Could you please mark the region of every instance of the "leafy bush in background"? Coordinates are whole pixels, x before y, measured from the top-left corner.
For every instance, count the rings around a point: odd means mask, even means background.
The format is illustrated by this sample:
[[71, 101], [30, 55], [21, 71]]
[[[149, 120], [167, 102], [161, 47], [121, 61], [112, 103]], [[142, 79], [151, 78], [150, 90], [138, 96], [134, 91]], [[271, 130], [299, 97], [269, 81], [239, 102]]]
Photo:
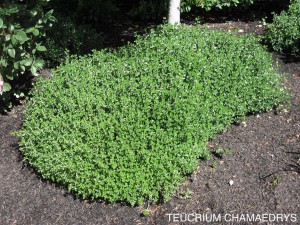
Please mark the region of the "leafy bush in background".
[[83, 16], [83, 18], [92, 21], [96, 21], [96, 22], [102, 19], [103, 20], [107, 20], [110, 15], [118, 10], [115, 0], [78, 0], [77, 10], [79, 14]]
[[103, 47], [103, 43], [104, 39], [102, 34], [98, 32], [90, 26], [86, 24], [84, 25], [77, 25], [69, 18], [58, 17], [59, 23], [54, 24], [52, 28], [47, 31], [47, 35], [46, 39], [45, 44], [47, 51], [44, 57], [47, 59], [49, 65], [57, 65], [65, 60], [68, 54], [75, 54], [79, 55], [86, 54], [90, 52], [94, 49], [99, 49]]
[[141, 0], [137, 2], [136, 6], [133, 6], [131, 9], [130, 13], [132, 16], [136, 16], [144, 20], [151, 19], [156, 19], [160, 17], [165, 16], [166, 18], [169, 1], [165, 0], [157, 1], [159, 0]]
[[268, 25], [268, 30], [266, 34], [266, 39], [271, 46], [275, 51], [289, 52], [294, 53], [300, 53], [300, 0], [293, 0], [290, 5], [288, 10], [283, 12], [279, 15], [275, 15], [272, 23]]
[[234, 34], [184, 26], [161, 26], [143, 38], [139, 36], [135, 43], [122, 48], [115, 52], [100, 51], [87, 56], [71, 60], [63, 65], [59, 66], [50, 80], [40, 80], [33, 92], [33, 97], [27, 106], [23, 128], [18, 134], [21, 139], [19, 145], [24, 157], [43, 177], [67, 186], [69, 190], [82, 197], [94, 199], [103, 198], [110, 202], [126, 201], [132, 204], [148, 201], [167, 200], [172, 194], [185, 174], [192, 172], [197, 166], [199, 157], [207, 158], [209, 153], [205, 146], [209, 139], [249, 112], [257, 112], [269, 109], [288, 98], [286, 91], [281, 84], [281, 79], [272, 63], [272, 56], [258, 42], [254, 36], [238, 37]]
[[[22, 79], [30, 73], [36, 75], [38, 70], [43, 66], [43, 60], [38, 57], [38, 53], [47, 50], [41, 43], [41, 39], [44, 35], [45, 28], [54, 21], [54, 17], [52, 15], [52, 10], [45, 13], [43, 9], [47, 2], [47, 0], [39, 0], [33, 1], [5, 1], [0, 4], [0, 49], [1, 47], [0, 56], [0, 80], [2, 80], [4, 84], [0, 86], [0, 105], [3, 106], [10, 102], [13, 94], [17, 97], [22, 94], [19, 88], [12, 87], [12, 83]], [[5, 110], [1, 106], [0, 111]]]
[[56, 12], [60, 13], [60, 14], [68, 17], [72, 17], [73, 20], [79, 23], [87, 23], [89, 22], [96, 23], [100, 21], [105, 21], [111, 18], [118, 9], [117, 4], [115, 0], [63, 0], [65, 1], [57, 0], [51, 0], [50, 5], [54, 8]]
[[[162, 16], [166, 16], [167, 14], [169, 4], [169, 0], [140, 0], [138, 3], [137, 7], [133, 8], [132, 10], [132, 14], [135, 15], [139, 15], [142, 19], [157, 18]], [[212, 9], [213, 8], [217, 8], [221, 9], [223, 8], [241, 5], [247, 5], [251, 4], [255, 1], [253, 0], [182, 0], [181, 3], [181, 11], [184, 12], [188, 12], [190, 11], [192, 7], [198, 7], [203, 8], [208, 11]]]
[[251, 4], [255, 1], [253, 0], [183, 0], [182, 3], [182, 7], [184, 11], [189, 11], [190, 7], [192, 6], [196, 6], [209, 10], [214, 7], [222, 9], [222, 8], [226, 7], [237, 6], [238, 4], [245, 5]]

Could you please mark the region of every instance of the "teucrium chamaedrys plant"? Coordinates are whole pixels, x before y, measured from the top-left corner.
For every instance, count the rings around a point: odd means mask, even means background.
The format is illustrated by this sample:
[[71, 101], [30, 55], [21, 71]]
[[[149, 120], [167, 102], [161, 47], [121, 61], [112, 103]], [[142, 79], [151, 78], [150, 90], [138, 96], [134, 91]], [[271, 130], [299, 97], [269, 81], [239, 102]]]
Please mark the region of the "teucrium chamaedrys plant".
[[185, 174], [192, 172], [197, 167], [199, 158], [210, 156], [205, 143], [248, 112], [256, 112], [269, 109], [285, 100], [287, 96], [285, 88], [281, 84], [281, 77], [272, 63], [272, 57], [258, 42], [254, 36], [238, 37], [234, 34], [184, 26], [163, 26], [144, 37], [139, 37], [135, 42], [114, 52], [103, 51], [95, 52], [91, 55], [72, 60], [58, 67], [51, 79], [39, 81], [25, 112], [25, 121], [22, 129], [18, 134], [21, 140], [19, 144], [24, 157], [43, 177], [65, 185], [77, 195], [92, 199], [103, 198], [110, 202], [126, 201], [133, 205], [147, 200], [152, 201], [167, 200], [172, 194]]
[[43, 8], [49, 0], [37, 0], [21, 1], [17, 0], [13, 1], [4, 0], [0, 5], [0, 76], [4, 82], [3, 86], [0, 90], [0, 100], [8, 101], [11, 94], [15, 93], [19, 90], [12, 90], [12, 80], [18, 79], [23, 76], [29, 75], [25, 72], [30, 71], [33, 75], [37, 75], [37, 71], [43, 66], [43, 60], [38, 57], [38, 52], [46, 51], [46, 48], [42, 44], [41, 39], [44, 35], [44, 29], [54, 21], [54, 17], [52, 15], [52, 10], [45, 12]]

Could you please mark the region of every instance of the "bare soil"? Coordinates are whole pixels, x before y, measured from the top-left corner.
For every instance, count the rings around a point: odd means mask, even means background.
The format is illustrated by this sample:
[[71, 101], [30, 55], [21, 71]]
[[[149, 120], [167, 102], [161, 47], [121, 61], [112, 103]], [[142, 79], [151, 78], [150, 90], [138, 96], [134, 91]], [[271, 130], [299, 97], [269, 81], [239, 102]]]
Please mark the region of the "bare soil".
[[[77, 199], [65, 189], [43, 180], [29, 167], [23, 162], [18, 149], [18, 139], [11, 133], [21, 128], [24, 117], [21, 106], [17, 106], [7, 115], [0, 115], [0, 224], [6, 225], [13, 224], [56, 224], [99, 224], [103, 225], [120, 224], [128, 225], [139, 224], [193, 224], [195, 223], [170, 221], [168, 214], [173, 213], [224, 214], [237, 214], [246, 213], [297, 214], [297, 223], [283, 222], [273, 224], [300, 224], [300, 173], [299, 169], [300, 147], [300, 65], [299, 60], [285, 56], [273, 54], [275, 58], [279, 60], [281, 72], [288, 75], [286, 82], [293, 95], [290, 108], [278, 113], [272, 111], [247, 117], [244, 122], [232, 126], [229, 131], [221, 134], [208, 144], [214, 152], [220, 145], [223, 149], [230, 149], [231, 153], [222, 157], [215, 156], [209, 161], [200, 162], [199, 167], [190, 175], [186, 179], [180, 187], [174, 197], [164, 204], [147, 204], [135, 207], [131, 207], [120, 204], [108, 204], [98, 201], [90, 202], [86, 200]], [[243, 33], [251, 32], [258, 33], [263, 32], [264, 27], [257, 22], [228, 21], [223, 23], [210, 23], [209, 26], [219, 29], [238, 29]], [[232, 223], [224, 221], [210, 224], [272, 224], [270, 223]], [[149, 215], [143, 216], [143, 209], [148, 209]], [[130, 30], [127, 29], [127, 37], [132, 38]], [[206, 224], [204, 221], [196, 224]]]

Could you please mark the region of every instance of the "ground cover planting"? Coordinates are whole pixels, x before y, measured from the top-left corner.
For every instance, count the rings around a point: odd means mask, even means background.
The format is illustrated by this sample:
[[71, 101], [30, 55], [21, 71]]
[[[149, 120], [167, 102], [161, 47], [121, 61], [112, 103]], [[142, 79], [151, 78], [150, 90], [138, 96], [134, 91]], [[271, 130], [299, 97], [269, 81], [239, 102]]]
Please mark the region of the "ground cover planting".
[[207, 141], [248, 113], [264, 111], [270, 109], [286, 100], [289, 96], [282, 84], [282, 76], [278, 74], [271, 56], [254, 36], [249, 35], [241, 37], [233, 33], [207, 30], [199, 27], [193, 28], [184, 25], [172, 27], [164, 25], [142, 37], [138, 37], [134, 44], [130, 44], [114, 52], [103, 50], [84, 57], [70, 59], [64, 64], [58, 67], [51, 79], [38, 81], [32, 95], [32, 100], [26, 105], [24, 126], [17, 134], [21, 139], [20, 148], [25, 160], [45, 178], [60, 183], [79, 196], [92, 199], [103, 198], [109, 202], [124, 201], [132, 205], [146, 201], [165, 201], [173, 194], [184, 175], [193, 171], [197, 167], [199, 158], [207, 158], [210, 154], [206, 147]]

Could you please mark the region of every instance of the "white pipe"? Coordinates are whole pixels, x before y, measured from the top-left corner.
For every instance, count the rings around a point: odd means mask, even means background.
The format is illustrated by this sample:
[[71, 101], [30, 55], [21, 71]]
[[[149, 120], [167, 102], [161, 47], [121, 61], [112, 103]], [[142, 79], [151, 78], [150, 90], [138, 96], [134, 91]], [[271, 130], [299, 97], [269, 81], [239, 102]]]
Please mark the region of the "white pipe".
[[169, 8], [169, 12], [168, 23], [174, 25], [172, 24], [180, 23], [180, 0], [170, 0]]

